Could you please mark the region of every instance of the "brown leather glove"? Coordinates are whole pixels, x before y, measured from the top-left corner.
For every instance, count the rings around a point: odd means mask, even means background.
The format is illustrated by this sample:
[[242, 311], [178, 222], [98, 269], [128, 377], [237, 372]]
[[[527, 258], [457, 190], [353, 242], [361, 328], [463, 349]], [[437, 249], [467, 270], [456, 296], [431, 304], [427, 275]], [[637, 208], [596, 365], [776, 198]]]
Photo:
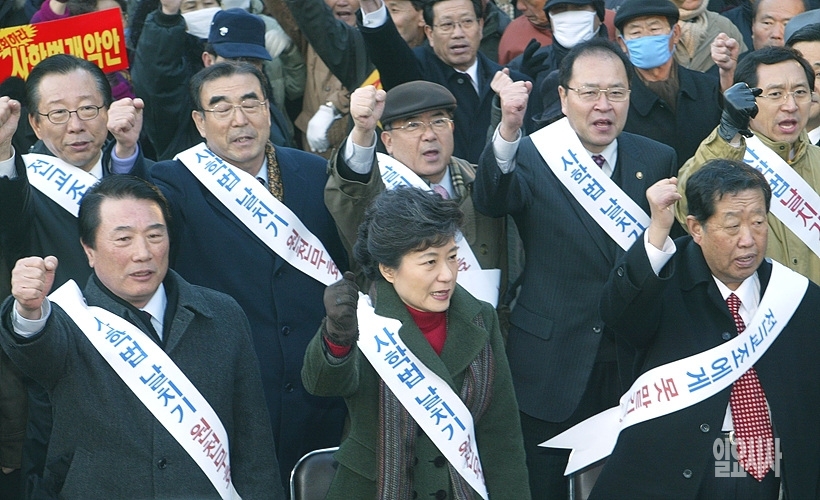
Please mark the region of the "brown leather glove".
[[359, 288], [355, 282], [355, 274], [349, 271], [344, 273], [343, 279], [332, 284], [325, 289], [323, 299], [326, 312], [326, 319], [323, 323], [323, 335], [333, 344], [340, 346], [352, 346], [358, 339], [357, 305]]

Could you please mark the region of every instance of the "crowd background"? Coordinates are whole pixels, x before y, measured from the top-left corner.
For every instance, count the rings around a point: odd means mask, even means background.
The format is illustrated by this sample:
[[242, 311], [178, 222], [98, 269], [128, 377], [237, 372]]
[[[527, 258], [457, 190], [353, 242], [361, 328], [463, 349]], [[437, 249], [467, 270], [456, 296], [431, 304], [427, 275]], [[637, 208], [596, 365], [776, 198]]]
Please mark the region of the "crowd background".
[[[616, 403], [625, 382], [621, 346], [608, 342], [593, 294], [564, 304], [560, 295], [582, 293], [605, 283], [616, 254], [584, 262], [573, 248], [593, 245], [588, 238], [564, 247], [539, 236], [540, 219], [532, 219], [518, 202], [503, 206], [514, 194], [475, 191], [492, 169], [517, 164], [527, 172], [527, 144], [517, 145], [506, 159], [499, 156], [499, 140], [518, 140], [565, 116], [576, 117], [586, 111], [567, 108], [568, 77], [577, 61], [568, 55], [575, 46], [595, 38], [610, 40], [622, 51], [630, 91], [625, 102], [610, 102], [620, 123], [618, 149], [634, 143], [635, 157], [620, 150], [609, 169], [628, 161], [643, 165], [637, 151], [653, 152], [640, 172], [645, 183], [694, 171], [710, 158], [727, 156], [734, 131], [763, 135], [772, 149], [786, 143], [785, 158], [815, 190], [820, 185], [820, 103], [813, 78], [810, 103], [789, 92], [783, 101], [762, 103], [760, 115], [730, 120], [740, 94], [735, 84], [749, 80], [748, 66], [778, 64], [750, 54], [768, 54], [767, 47], [793, 47], [820, 74], [820, 0], [222, 0], [5, 0], [0, 7], [0, 28], [50, 21], [112, 8], [121, 9], [131, 68], [107, 75], [113, 102], [128, 102], [138, 115], [138, 166], [144, 162], [180, 217], [199, 206], [185, 195], [185, 180], [174, 178], [171, 161], [178, 153], [224, 132], [191, 118], [191, 110], [210, 111], [188, 88], [197, 72], [224, 61], [244, 61], [262, 70], [270, 132], [265, 161], [282, 163], [282, 179], [259, 179], [300, 193], [322, 206], [303, 209], [318, 221], [341, 270], [359, 266], [352, 255], [358, 225], [367, 204], [383, 189], [372, 174], [376, 150], [400, 159], [436, 191], [458, 201], [467, 218], [464, 233], [482, 266], [503, 269], [498, 313], [501, 332], [510, 343], [512, 380], [521, 414], [533, 498], [565, 498], [561, 483], [535, 480], [536, 463], [560, 470], [567, 455], [536, 459], [527, 433], [552, 435]], [[309, 395], [299, 376], [305, 351], [325, 314], [321, 287], [312, 288], [271, 268], [246, 277], [268, 291], [244, 297], [227, 272], [214, 272], [196, 260], [197, 242], [217, 237], [186, 228], [185, 240], [172, 247], [172, 264], [187, 280], [233, 294], [251, 320], [283, 479], [302, 453], [340, 441], [345, 408], [340, 398], [327, 400]], [[27, 494], [23, 448], [30, 418], [27, 381], [5, 354], [0, 351], [0, 498], [24, 498]], [[816, 282], [820, 279], [820, 260], [770, 219], [779, 240], [769, 246], [779, 260]], [[26, 83], [13, 76], [0, 83], [0, 95], [20, 102], [23, 113], [11, 142], [17, 155], [36, 149], [39, 135], [25, 117], [29, 106]], [[0, 297], [9, 296], [10, 271], [18, 254], [0, 247]], [[551, 335], [595, 329], [594, 336], [581, 344], [548, 344]], [[398, 139], [409, 125], [422, 128], [417, 142], [402, 143]], [[408, 91], [403, 85], [420, 80], [437, 84], [434, 90]], [[555, 246], [547, 258], [526, 258], [540, 246]], [[776, 130], [785, 115], [797, 129], [785, 135]], [[568, 270], [567, 261], [588, 269], [590, 280]], [[444, 90], [434, 107], [413, 106]], [[387, 90], [387, 109], [374, 120], [367, 114], [383, 104]], [[682, 222], [670, 228], [673, 237], [686, 234]], [[286, 287], [300, 288], [300, 294], [285, 301]], [[207, 213], [187, 223], [209, 226]], [[538, 370], [548, 357], [556, 366]], [[437, 115], [450, 121], [434, 128]], [[366, 197], [352, 191], [369, 185]], [[110, 147], [122, 138], [111, 132]], [[601, 392], [593, 396], [588, 389], [595, 384]], [[300, 181], [288, 180], [291, 167]], [[255, 310], [271, 307], [273, 315]], [[557, 303], [560, 312], [547, 313]]]

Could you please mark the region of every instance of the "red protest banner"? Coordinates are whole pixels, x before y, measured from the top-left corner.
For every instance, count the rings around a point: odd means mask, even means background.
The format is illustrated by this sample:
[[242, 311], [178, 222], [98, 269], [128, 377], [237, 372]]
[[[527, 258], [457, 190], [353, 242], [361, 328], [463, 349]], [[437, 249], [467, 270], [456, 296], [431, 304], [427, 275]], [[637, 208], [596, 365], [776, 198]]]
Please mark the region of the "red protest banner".
[[0, 29], [0, 82], [11, 76], [17, 76], [23, 79], [27, 78], [31, 69], [44, 59], [55, 54], [70, 54], [94, 62], [106, 73], [128, 68], [129, 64], [127, 58], [121, 12], [117, 9], [110, 9], [103, 11], [90, 13], [59, 20]]

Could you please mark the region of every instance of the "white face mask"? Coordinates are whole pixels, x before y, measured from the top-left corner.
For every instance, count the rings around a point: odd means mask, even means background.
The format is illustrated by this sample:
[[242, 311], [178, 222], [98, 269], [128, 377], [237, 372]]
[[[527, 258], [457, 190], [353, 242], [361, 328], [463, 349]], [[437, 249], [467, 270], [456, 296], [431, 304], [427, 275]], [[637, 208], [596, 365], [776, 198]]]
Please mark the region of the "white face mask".
[[569, 49], [580, 43], [590, 39], [595, 35], [594, 22], [596, 13], [589, 11], [566, 11], [554, 15], [550, 13], [549, 15], [553, 37], [562, 46]]
[[211, 23], [214, 16], [222, 8], [218, 7], [212, 7], [181, 14], [186, 22], [188, 33], [198, 38], [207, 40], [209, 35]]

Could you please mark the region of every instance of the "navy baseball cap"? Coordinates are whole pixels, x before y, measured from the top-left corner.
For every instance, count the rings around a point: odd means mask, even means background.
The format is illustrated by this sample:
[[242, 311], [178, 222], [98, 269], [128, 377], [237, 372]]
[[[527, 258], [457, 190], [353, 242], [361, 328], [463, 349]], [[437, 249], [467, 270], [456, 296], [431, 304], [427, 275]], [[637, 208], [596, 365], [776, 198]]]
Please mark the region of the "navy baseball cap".
[[226, 59], [251, 58], [266, 60], [272, 59], [265, 47], [265, 26], [262, 19], [239, 8], [234, 8], [217, 12], [212, 19], [208, 40], [213, 47], [216, 54]]

